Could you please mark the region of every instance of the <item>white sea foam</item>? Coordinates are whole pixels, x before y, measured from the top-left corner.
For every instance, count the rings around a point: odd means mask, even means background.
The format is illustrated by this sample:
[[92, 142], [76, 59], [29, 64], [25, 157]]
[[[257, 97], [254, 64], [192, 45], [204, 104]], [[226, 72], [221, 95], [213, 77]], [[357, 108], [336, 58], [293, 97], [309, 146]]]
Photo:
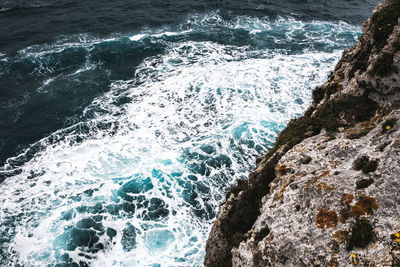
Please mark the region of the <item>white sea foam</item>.
[[[0, 61], [3, 62], [7, 62], [8, 61], [8, 57], [7, 57], [6, 53], [4, 53], [0, 51]], [[1, 75], [3, 73], [1, 72], [0, 72]], [[0, 71], [2, 71], [1, 69]]]
[[[97, 98], [85, 111], [103, 110], [108, 112], [98, 113], [90, 123], [92, 131], [80, 142], [70, 142], [78, 133], [63, 129], [53, 135], [68, 135], [57, 142], [42, 140], [44, 149], [20, 168], [21, 173], [7, 179], [0, 186], [0, 226], [5, 238], [10, 238], [7, 251], [10, 263], [34, 266], [55, 265], [65, 251], [76, 262], [85, 261], [95, 266], [202, 266], [205, 243], [212, 219], [206, 215], [208, 207], [215, 212], [227, 187], [239, 178], [245, 178], [254, 165], [255, 156], [265, 151], [289, 119], [302, 113], [311, 101], [311, 89], [322, 82], [340, 55], [339, 49], [329, 53], [308, 51], [298, 54], [287, 55], [271, 48], [253, 49], [247, 46], [231, 46], [210, 42], [181, 41], [177, 42], [166, 42], [168, 48], [165, 53], [144, 60], [130, 80], [113, 81], [109, 92]], [[82, 210], [82, 206], [89, 207], [113, 205], [124, 203], [118, 192], [131, 181], [139, 183], [151, 183], [153, 188], [139, 193], [147, 200], [158, 199], [164, 202], [170, 214], [155, 220], [148, 220], [144, 215], [150, 208], [140, 208], [136, 199], [135, 213], [121, 212], [114, 214], [100, 211], [102, 227], [115, 229], [117, 234], [112, 240], [103, 233], [98, 239], [105, 247], [95, 254], [79, 247], [68, 252], [63, 237], [71, 238], [70, 228], [77, 225], [81, 220], [95, 216], [94, 212]], [[240, 18], [230, 25], [246, 28], [254, 34], [278, 26], [270, 22], [247, 18]], [[130, 250], [123, 245], [128, 222], [136, 231], [135, 247]], [[191, 18], [188, 24], [214, 25], [222, 22], [221, 17], [205, 17], [199, 19]], [[294, 35], [304, 24], [296, 21], [278, 22], [281, 27], [287, 27], [287, 36]], [[116, 127], [95, 131], [95, 124], [114, 122]], [[131, 100], [122, 106], [114, 104], [122, 92]], [[144, 33], [129, 37], [133, 41], [139, 41], [150, 36]], [[173, 31], [153, 34], [152, 38], [178, 34]], [[207, 171], [194, 171], [193, 167], [206, 165]], [[204, 152], [203, 146], [212, 146], [213, 152]], [[229, 157], [231, 165], [222, 160], [223, 156]], [[127, 197], [137, 197], [137, 193], [129, 192]], [[70, 212], [71, 217], [64, 218]]]
[[136, 34], [138, 35], [134, 35], [130, 37], [130, 40], [133, 41], [138, 41], [144, 38], [145, 36], [146, 38], [146, 34]]
[[191, 30], [185, 30], [183, 31], [176, 31], [178, 32], [167, 31], [160, 33], [156, 34], [150, 33], [147, 34], [143, 33], [137, 34], [130, 37], [128, 38], [132, 41], [139, 41], [147, 37], [156, 38], [161, 38], [165, 36], [178, 36], [187, 34], [193, 31]]

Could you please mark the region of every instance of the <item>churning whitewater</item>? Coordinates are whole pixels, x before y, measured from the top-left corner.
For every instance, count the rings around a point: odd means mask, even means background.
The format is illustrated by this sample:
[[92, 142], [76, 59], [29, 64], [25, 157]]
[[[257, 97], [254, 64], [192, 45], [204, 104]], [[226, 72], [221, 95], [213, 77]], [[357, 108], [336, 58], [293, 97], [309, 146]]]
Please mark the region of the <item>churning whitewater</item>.
[[[77, 81], [88, 81], [87, 88], [94, 86], [89, 77], [109, 77], [108, 91], [102, 93], [84, 108], [80, 118], [33, 144], [20, 155], [8, 159], [0, 172], [4, 180], [0, 185], [0, 265], [31, 266], [202, 266], [205, 243], [213, 219], [227, 189], [239, 179], [246, 179], [247, 173], [255, 167], [255, 157], [263, 154], [273, 143], [277, 134], [290, 119], [301, 114], [310, 103], [312, 88], [322, 83], [340, 56], [342, 49], [351, 45], [358, 39], [360, 28], [343, 23], [333, 23], [320, 21], [304, 22], [290, 18], [280, 18], [273, 20], [241, 16], [225, 21], [217, 12], [207, 15], [190, 15], [181, 24], [145, 30], [128, 36], [113, 36], [106, 40], [84, 35], [64, 37], [55, 43], [32, 46], [20, 51], [14, 56], [0, 55], [0, 75], [8, 75], [26, 63], [41, 80], [29, 97], [38, 97], [53, 93], [65, 84], [73, 84]], [[129, 65], [118, 75], [112, 75], [103, 62], [115, 56], [124, 63], [124, 54], [133, 51], [140, 60], [133, 72]], [[78, 90], [71, 93], [71, 100], [83, 93]]]

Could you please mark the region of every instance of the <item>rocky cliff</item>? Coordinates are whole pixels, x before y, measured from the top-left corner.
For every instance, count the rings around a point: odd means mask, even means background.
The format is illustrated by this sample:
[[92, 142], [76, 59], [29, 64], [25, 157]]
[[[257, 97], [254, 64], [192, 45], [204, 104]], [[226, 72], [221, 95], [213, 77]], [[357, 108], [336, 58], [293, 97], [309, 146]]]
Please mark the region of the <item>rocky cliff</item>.
[[206, 247], [205, 266], [349, 266], [353, 265], [370, 266], [400, 266], [400, 73], [400, 0], [391, 0], [378, 5], [371, 16], [363, 25], [363, 33], [358, 43], [353, 47], [345, 50], [341, 59], [324, 84], [314, 90], [312, 104], [302, 117], [291, 121], [277, 139], [276, 144], [257, 164], [257, 168], [250, 174], [248, 180], [240, 182], [230, 189], [214, 223]]

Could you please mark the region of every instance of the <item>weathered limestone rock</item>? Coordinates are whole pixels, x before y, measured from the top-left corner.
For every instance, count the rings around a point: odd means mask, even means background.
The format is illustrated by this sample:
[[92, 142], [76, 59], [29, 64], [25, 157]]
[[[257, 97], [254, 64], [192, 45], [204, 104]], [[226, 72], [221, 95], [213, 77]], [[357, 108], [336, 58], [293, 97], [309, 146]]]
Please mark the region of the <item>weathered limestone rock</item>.
[[249, 176], [248, 181], [242, 181], [228, 192], [226, 200], [222, 205], [207, 242], [204, 266], [400, 266], [400, 61], [400, 1], [392, 0], [380, 4], [363, 26], [363, 35], [355, 46], [344, 51], [342, 58], [324, 84], [313, 91], [313, 103], [303, 116], [290, 122], [285, 130], [279, 135], [276, 145], [258, 162], [258, 166]]
[[[388, 261], [394, 261], [391, 252], [400, 251], [400, 243], [396, 244], [391, 236], [400, 230], [400, 202], [399, 197], [400, 179], [400, 111], [395, 111], [386, 116], [366, 135], [357, 139], [348, 139], [346, 131], [337, 134], [334, 140], [327, 139], [325, 132], [305, 140], [288, 151], [280, 160], [276, 166], [276, 177], [270, 185], [270, 193], [262, 199], [262, 211], [248, 234], [249, 238], [238, 247], [233, 249], [234, 266], [313, 266], [318, 265], [327, 266], [336, 260], [342, 266], [350, 265], [353, 259], [350, 254], [355, 254], [360, 264], [383, 266]], [[370, 162], [377, 162], [377, 168], [370, 172], [354, 169], [352, 165], [360, 157], [370, 157], [365, 166]], [[360, 221], [372, 227], [365, 234], [354, 239], [354, 231]], [[388, 131], [382, 131], [385, 121], [389, 116], [399, 122]], [[307, 154], [313, 160], [308, 164], [301, 164], [301, 154]], [[269, 234], [257, 241], [255, 237], [268, 226]], [[281, 171], [292, 168], [295, 173]]]

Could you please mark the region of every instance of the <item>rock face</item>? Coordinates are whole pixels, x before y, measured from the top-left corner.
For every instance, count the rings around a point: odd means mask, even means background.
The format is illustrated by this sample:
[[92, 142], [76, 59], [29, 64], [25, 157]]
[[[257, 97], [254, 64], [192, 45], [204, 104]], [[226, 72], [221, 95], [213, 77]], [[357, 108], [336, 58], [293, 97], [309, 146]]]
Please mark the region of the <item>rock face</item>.
[[392, 0], [380, 4], [363, 26], [363, 35], [355, 46], [344, 51], [342, 58], [324, 84], [313, 91], [313, 104], [302, 117], [291, 121], [277, 139], [276, 146], [265, 155], [247, 181], [241, 181], [229, 191], [210, 232], [206, 247], [205, 266], [349, 266], [353, 265], [370, 266], [400, 266], [400, 73], [400, 1]]

